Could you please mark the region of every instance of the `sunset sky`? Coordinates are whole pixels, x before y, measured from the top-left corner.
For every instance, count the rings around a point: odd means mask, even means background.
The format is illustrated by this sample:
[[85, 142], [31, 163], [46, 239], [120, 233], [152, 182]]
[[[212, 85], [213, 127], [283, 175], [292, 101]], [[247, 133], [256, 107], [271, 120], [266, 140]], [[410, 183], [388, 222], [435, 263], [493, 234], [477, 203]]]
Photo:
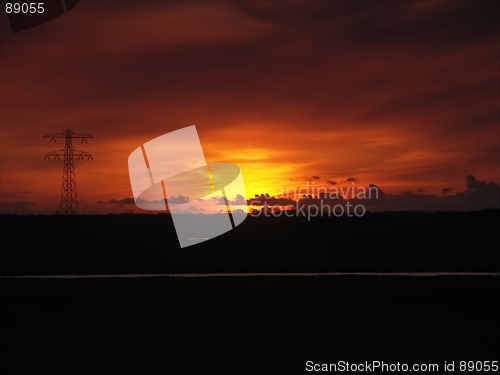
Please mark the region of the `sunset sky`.
[[232, 163], [241, 167], [248, 197], [263, 193], [277, 194], [280, 188], [297, 187], [314, 182], [316, 186], [342, 185], [351, 177], [357, 186], [377, 185], [386, 193], [400, 197], [411, 193], [436, 196], [455, 195], [477, 185], [498, 189], [500, 158], [500, 56], [499, 3], [495, 1], [390, 1], [271, 2], [86, 1], [81, 1], [72, 11], [48, 23], [12, 34], [4, 11], [1, 20], [1, 212], [53, 213], [59, 206], [63, 162], [44, 161], [45, 153], [64, 148], [63, 140], [49, 144], [46, 133], [62, 132], [69, 126], [73, 131], [93, 134], [88, 144], [74, 143], [74, 148], [92, 153], [94, 161], [76, 163], [76, 175], [81, 213], [124, 212], [135, 208], [130, 204], [97, 203], [133, 197], [126, 163], [131, 152], [147, 140], [195, 123], [207, 161]]

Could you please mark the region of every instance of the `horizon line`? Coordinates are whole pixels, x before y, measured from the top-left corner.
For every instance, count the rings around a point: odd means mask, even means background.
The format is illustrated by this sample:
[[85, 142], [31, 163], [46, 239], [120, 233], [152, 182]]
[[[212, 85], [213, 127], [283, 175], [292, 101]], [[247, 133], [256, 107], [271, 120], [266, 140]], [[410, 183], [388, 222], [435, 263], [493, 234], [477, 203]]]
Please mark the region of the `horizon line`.
[[0, 275], [0, 279], [88, 279], [111, 278], [147, 278], [160, 277], [183, 278], [231, 277], [310, 277], [333, 276], [393, 276], [416, 277], [462, 276], [491, 277], [496, 277], [500, 276], [500, 272], [382, 272], [378, 273], [374, 272], [332, 272], [310, 273], [292, 272], [294, 273], [262, 273], [257, 272], [253, 273], [177, 273], [155, 274], [83, 274], [79, 275], [75, 274], [63, 275]]

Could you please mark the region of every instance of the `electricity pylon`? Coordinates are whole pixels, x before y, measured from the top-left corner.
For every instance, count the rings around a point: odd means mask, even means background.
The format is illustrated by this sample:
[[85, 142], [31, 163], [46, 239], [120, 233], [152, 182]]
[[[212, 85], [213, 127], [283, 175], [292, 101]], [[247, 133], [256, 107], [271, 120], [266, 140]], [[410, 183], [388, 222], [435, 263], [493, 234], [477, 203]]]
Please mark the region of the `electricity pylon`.
[[78, 214], [78, 203], [75, 172], [75, 157], [79, 160], [89, 161], [91, 158], [93, 161], [91, 154], [84, 151], [74, 150], [72, 143], [72, 138], [80, 138], [82, 139], [81, 143], [85, 142], [88, 143], [87, 138], [93, 138], [93, 136], [89, 134], [77, 133], [74, 132], [68, 127], [64, 133], [52, 133], [44, 135], [45, 138], [51, 138], [50, 143], [53, 141], [56, 142], [56, 138], [65, 138], [65, 147], [64, 149], [47, 153], [44, 160], [55, 161], [63, 157], [63, 168], [62, 187], [60, 209], [60, 214]]

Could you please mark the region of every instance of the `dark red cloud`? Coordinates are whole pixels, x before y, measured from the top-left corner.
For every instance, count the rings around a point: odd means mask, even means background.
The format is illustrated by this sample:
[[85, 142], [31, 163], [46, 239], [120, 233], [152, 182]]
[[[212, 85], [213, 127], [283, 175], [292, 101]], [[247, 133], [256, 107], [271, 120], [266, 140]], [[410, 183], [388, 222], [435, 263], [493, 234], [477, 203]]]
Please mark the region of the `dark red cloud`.
[[390, 192], [419, 188], [438, 194], [445, 187], [454, 186], [460, 191], [464, 183], [463, 176], [471, 173], [498, 183], [500, 150], [499, 143], [499, 6], [497, 2], [424, 2], [420, 1], [368, 2], [97, 2], [81, 2], [68, 14], [34, 29], [12, 34], [4, 33], [5, 16], [2, 20], [1, 52], [2, 192], [17, 193], [29, 185], [40, 194], [33, 209], [57, 206], [62, 166], [34, 162], [53, 149], [40, 138], [45, 133], [63, 131], [68, 125], [75, 131], [93, 134], [96, 138], [82, 149], [92, 153], [96, 162], [77, 166], [78, 190], [92, 201], [131, 196], [126, 161], [130, 151], [152, 138], [187, 125], [197, 124], [207, 160], [235, 162], [242, 167], [248, 181], [274, 186], [314, 173], [325, 181], [343, 181], [352, 174], [362, 181], [375, 181]]

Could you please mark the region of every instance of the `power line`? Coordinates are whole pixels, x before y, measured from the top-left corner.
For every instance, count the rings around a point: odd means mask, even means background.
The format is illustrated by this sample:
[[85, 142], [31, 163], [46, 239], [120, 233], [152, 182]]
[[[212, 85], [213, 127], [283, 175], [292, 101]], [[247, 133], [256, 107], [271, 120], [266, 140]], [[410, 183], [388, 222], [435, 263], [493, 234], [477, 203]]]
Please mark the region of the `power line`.
[[88, 144], [87, 138], [93, 138], [93, 136], [89, 134], [77, 133], [74, 132], [68, 127], [64, 133], [50, 133], [43, 136], [47, 138], [51, 139], [49, 143], [56, 142], [56, 138], [65, 138], [65, 147], [64, 149], [47, 153], [44, 160], [61, 160], [60, 157], [63, 156], [63, 172], [60, 211], [61, 214], [78, 214], [78, 202], [76, 185], [75, 166], [75, 157], [79, 160], [83, 160], [88, 161], [93, 159], [91, 154], [84, 151], [80, 151], [73, 148], [72, 141], [73, 138], [81, 138], [83, 144], [84, 140]]

